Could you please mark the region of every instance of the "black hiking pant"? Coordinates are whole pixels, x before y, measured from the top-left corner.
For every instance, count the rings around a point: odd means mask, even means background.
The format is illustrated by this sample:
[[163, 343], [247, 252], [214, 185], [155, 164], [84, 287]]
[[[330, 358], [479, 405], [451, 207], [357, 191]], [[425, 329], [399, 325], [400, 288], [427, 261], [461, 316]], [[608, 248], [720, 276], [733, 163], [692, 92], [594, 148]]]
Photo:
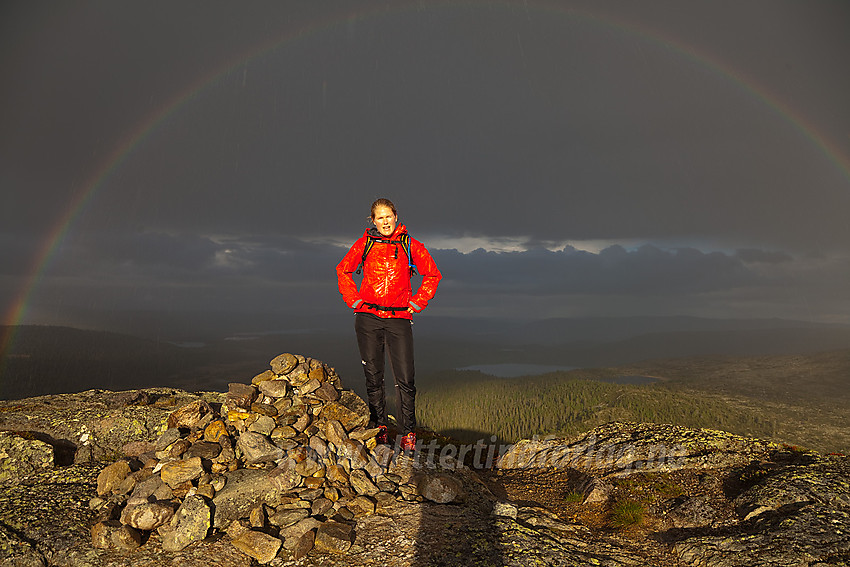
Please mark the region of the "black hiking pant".
[[413, 431], [416, 425], [415, 408], [414, 358], [412, 320], [397, 318], [381, 318], [368, 313], [355, 313], [355, 329], [365, 375], [367, 395], [371, 421], [375, 425], [387, 425], [387, 415], [384, 384], [385, 350], [388, 352], [396, 389], [400, 431], [403, 435]]

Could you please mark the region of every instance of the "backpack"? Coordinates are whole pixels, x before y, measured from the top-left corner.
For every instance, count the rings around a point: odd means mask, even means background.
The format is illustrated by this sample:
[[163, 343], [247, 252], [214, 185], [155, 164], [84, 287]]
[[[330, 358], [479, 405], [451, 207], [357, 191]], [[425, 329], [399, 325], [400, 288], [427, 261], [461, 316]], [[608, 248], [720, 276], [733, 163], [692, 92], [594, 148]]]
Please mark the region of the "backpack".
[[[377, 230], [373, 229], [367, 232], [367, 237], [360, 263], [357, 268], [356, 274], [360, 274], [362, 267], [365, 263], [366, 258], [373, 245], [377, 242], [400, 245], [407, 256], [408, 260], [408, 265], [410, 272], [410, 276], [416, 275], [416, 269], [413, 263], [410, 248], [410, 236], [406, 233], [401, 234], [398, 240], [385, 239], [372, 234], [373, 230], [377, 234]], [[395, 253], [397, 258], [398, 246], [396, 247]]]

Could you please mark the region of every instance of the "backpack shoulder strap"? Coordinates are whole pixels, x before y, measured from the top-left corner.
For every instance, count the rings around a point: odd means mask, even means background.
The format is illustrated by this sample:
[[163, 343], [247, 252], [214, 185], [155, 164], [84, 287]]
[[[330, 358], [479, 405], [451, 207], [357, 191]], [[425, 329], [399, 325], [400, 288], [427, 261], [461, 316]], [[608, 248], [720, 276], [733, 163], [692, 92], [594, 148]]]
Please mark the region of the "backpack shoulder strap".
[[411, 249], [410, 238], [409, 234], [405, 233], [400, 236], [400, 241], [403, 248], [408, 258], [408, 264], [411, 276], [416, 275], [416, 268], [413, 262], [412, 258]]
[[360, 274], [361, 272], [367, 256], [374, 244], [376, 239], [370, 235], [367, 234], [363, 252], [361, 258], [361, 260], [356, 270], [356, 274]]

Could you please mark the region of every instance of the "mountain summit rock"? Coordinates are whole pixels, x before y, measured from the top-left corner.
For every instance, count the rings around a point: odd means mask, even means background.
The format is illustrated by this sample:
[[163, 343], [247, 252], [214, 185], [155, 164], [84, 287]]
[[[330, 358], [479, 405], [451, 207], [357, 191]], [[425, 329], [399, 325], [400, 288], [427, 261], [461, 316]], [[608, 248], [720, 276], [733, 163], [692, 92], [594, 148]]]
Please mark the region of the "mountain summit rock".
[[[299, 565], [552, 565], [657, 566], [842, 565], [850, 560], [850, 462], [842, 455], [827, 455], [717, 431], [658, 424], [609, 423], [574, 437], [533, 438], [500, 449], [493, 469], [482, 469], [477, 459], [463, 463], [465, 451], [432, 432], [421, 431], [422, 442], [410, 454], [376, 442], [377, 429], [369, 428], [366, 403], [344, 387], [334, 369], [318, 360], [286, 352], [271, 361], [270, 368], [247, 383], [232, 383], [226, 393], [193, 393], [164, 388], [120, 392], [92, 391], [0, 402], [0, 565], [32, 566]], [[482, 440], [475, 452], [493, 454]]]

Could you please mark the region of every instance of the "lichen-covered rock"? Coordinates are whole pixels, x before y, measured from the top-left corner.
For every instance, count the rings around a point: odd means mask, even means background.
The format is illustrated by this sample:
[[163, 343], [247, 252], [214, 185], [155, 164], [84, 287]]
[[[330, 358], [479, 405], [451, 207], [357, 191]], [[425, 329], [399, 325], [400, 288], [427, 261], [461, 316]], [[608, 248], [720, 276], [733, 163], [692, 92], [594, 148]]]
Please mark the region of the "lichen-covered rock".
[[17, 567], [45, 567], [44, 557], [33, 544], [20, 538], [13, 532], [7, 529], [0, 523], [0, 558], [4, 562], [1, 564]]
[[12, 432], [0, 431], [0, 485], [17, 482], [24, 477], [35, 472], [52, 468], [54, 464], [54, 448], [49, 444], [29, 435]]
[[162, 525], [157, 531], [161, 535], [163, 551], [179, 551], [196, 542], [203, 540], [207, 535], [211, 527], [211, 508], [203, 497], [195, 495], [187, 497], [167, 524]]
[[352, 544], [352, 527], [348, 524], [330, 521], [321, 525], [316, 533], [314, 544], [317, 550], [339, 554], [344, 553], [349, 550]]
[[110, 494], [118, 487], [131, 472], [131, 469], [128, 462], [124, 460], [119, 460], [103, 469], [98, 476], [97, 481], [97, 491], [98, 495], [102, 496]]
[[255, 464], [265, 462], [271, 462], [282, 458], [282, 450], [271, 442], [266, 436], [256, 432], [247, 431], [241, 434], [237, 443], [237, 448], [242, 451], [245, 459], [248, 464]]
[[[232, 472], [226, 473], [227, 483], [221, 491], [217, 493], [213, 501], [215, 511], [214, 518], [214, 527], [224, 529], [234, 520], [247, 516], [253, 508], [260, 504], [276, 507], [280, 504], [286, 492], [292, 489], [296, 479], [300, 484], [301, 476], [294, 476], [287, 471], [277, 474], [273, 474], [266, 470], [250, 469], [240, 469]], [[290, 467], [294, 473], [294, 461]]]
[[768, 461], [753, 464], [735, 471], [733, 479], [741, 484], [741, 492], [733, 501], [740, 520], [734, 529], [728, 528], [707, 530], [693, 537], [682, 538], [674, 542], [674, 550], [683, 561], [709, 565], [736, 567], [756, 564], [772, 566], [797, 565], [833, 564], [832, 558], [850, 557], [850, 460], [846, 457], [824, 457], [814, 453], [781, 451], [775, 454]]
[[96, 565], [97, 551], [91, 546], [91, 534], [92, 514], [88, 504], [96, 492], [96, 478], [102, 467], [88, 464], [77, 464], [34, 473], [16, 485], [0, 487], [0, 564], [24, 564], [34, 557], [30, 550], [39, 556], [44, 564], [61, 565]]
[[678, 426], [661, 424], [641, 424], [616, 422], [601, 426], [583, 434], [570, 438], [548, 437], [544, 439], [520, 440], [498, 459], [497, 466], [504, 469], [570, 468], [598, 475], [626, 475], [637, 472], [667, 472], [684, 469], [712, 469], [744, 465], [755, 459], [760, 459], [779, 448], [778, 444], [739, 436], [720, 431], [705, 429], [690, 429]]
[[[124, 457], [122, 447], [133, 441], [154, 441], [166, 428], [167, 418], [175, 409], [202, 398], [208, 403], [224, 401], [224, 394], [212, 392], [194, 394], [169, 388], [148, 388], [131, 392], [134, 396], [128, 397], [127, 392], [113, 392], [102, 390], [89, 390], [77, 393], [49, 395], [11, 401], [0, 401], [0, 430], [39, 432], [39, 438], [53, 445], [56, 466], [92, 461], [107, 462]], [[87, 458], [75, 460], [75, 454], [79, 451], [85, 452]]]
[[373, 495], [379, 492], [379, 488], [375, 485], [363, 469], [354, 469], [349, 476], [349, 481], [352, 487], [358, 494]]
[[94, 547], [107, 550], [118, 550], [129, 551], [140, 547], [142, 542], [142, 536], [140, 532], [132, 527], [115, 520], [109, 520], [94, 524], [91, 529], [92, 541]]
[[276, 557], [282, 543], [279, 539], [259, 531], [248, 530], [241, 535], [232, 542], [234, 546], [247, 555], [254, 558], [261, 564], [268, 563]]

